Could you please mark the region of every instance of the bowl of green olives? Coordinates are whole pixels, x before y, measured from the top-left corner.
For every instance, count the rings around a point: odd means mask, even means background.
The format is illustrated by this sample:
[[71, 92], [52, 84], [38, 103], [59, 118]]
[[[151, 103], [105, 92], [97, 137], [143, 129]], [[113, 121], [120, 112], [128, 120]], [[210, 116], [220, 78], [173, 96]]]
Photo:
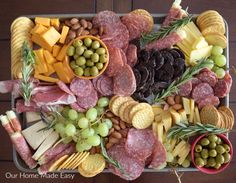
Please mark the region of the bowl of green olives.
[[200, 136], [193, 142], [191, 151], [191, 155], [193, 163], [196, 167], [197, 168], [201, 171], [208, 174], [216, 174], [221, 172], [226, 169], [230, 162], [232, 158], [233, 154], [233, 148], [231, 143], [228, 139], [224, 134], [204, 134]]
[[77, 77], [84, 79], [92, 79], [97, 77], [103, 73], [107, 67], [108, 65], [109, 59], [109, 55], [108, 50], [106, 46], [103, 41], [94, 36], [87, 35], [85, 36], [81, 36], [71, 41], [68, 46], [67, 50], [67, 54], [69, 57], [70, 62], [69, 64], [75, 75]]

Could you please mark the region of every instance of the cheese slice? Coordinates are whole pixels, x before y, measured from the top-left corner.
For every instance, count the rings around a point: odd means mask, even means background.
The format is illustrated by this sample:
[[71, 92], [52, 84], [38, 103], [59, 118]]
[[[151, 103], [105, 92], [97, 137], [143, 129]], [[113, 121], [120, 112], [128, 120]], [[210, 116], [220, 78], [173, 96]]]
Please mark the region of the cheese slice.
[[172, 118], [174, 124], [177, 124], [181, 122], [181, 118], [180, 114], [173, 109], [170, 109], [170, 111]]
[[180, 151], [179, 157], [180, 157], [177, 162], [178, 162], [179, 165], [183, 165], [182, 164], [187, 157], [190, 151], [190, 144], [186, 143], [185, 146], [181, 152]]
[[175, 146], [175, 147], [173, 151], [172, 150], [172, 155], [175, 157], [179, 155], [181, 151], [185, 148], [186, 141], [182, 140], [180, 143], [179, 142], [177, 146]]
[[155, 136], [157, 136], [157, 124], [158, 123], [154, 122], [152, 124], [152, 129]]
[[190, 100], [184, 97], [182, 97], [182, 98], [184, 109], [186, 113], [186, 114], [190, 114]]
[[204, 47], [204, 48], [191, 51], [190, 56], [190, 62], [193, 61], [200, 60], [200, 59], [209, 57], [211, 55], [211, 51], [213, 46], [211, 44], [210, 46]]
[[41, 120], [41, 117], [39, 113], [37, 112], [26, 112], [26, 119], [27, 123], [35, 122]]
[[45, 152], [55, 144], [59, 138], [59, 134], [57, 132], [53, 131], [43, 142], [37, 150], [32, 157], [34, 160], [38, 160], [44, 153]]
[[189, 122], [192, 123], [193, 123], [194, 114], [194, 110], [195, 102], [193, 99], [190, 99], [190, 109]]
[[162, 142], [163, 142], [163, 123], [157, 123], [157, 136], [159, 141]]
[[202, 36], [201, 32], [200, 31], [196, 25], [192, 20], [191, 22], [190, 22], [186, 25], [195, 35], [199, 37]]
[[160, 106], [152, 106], [152, 108], [154, 115], [158, 115], [162, 113], [163, 111], [162, 107]]
[[172, 152], [174, 149], [176, 145], [177, 141], [177, 139], [171, 139], [170, 142], [169, 152]]
[[200, 37], [196, 40], [195, 41], [192, 45], [192, 49], [200, 49], [204, 48], [208, 46], [208, 44], [204, 37]]
[[162, 118], [162, 122], [164, 126], [165, 132], [166, 132], [171, 128], [172, 124], [172, 119], [171, 115], [169, 111], [163, 111], [162, 116], [161, 114]]
[[22, 133], [26, 140], [33, 149], [36, 150], [48, 136], [52, 133], [53, 129], [45, 130], [40, 130], [46, 127], [47, 125], [41, 121], [40, 121], [22, 131]]
[[194, 113], [196, 117], [196, 122], [202, 123], [201, 122], [201, 121], [198, 107], [196, 106], [195, 105], [194, 112]]
[[177, 112], [179, 113], [181, 117], [181, 121], [185, 123], [188, 123], [188, 121], [186, 113], [184, 109], [182, 109]]

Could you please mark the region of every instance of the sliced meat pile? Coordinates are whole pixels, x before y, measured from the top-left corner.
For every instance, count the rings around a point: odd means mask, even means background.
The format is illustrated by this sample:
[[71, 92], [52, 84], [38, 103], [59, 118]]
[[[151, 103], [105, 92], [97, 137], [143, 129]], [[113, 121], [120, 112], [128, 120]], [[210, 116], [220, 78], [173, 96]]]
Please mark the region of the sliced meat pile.
[[133, 128], [129, 130], [126, 142], [118, 144], [113, 145], [108, 151], [108, 155], [115, 160], [121, 165], [122, 169], [119, 169], [110, 164], [108, 166], [111, 172], [127, 180], [133, 180], [139, 177], [144, 169], [146, 160], [150, 158], [150, 167], [157, 168], [162, 164], [166, 162], [166, 152], [164, 147], [154, 136], [152, 130], [148, 129], [138, 130]]

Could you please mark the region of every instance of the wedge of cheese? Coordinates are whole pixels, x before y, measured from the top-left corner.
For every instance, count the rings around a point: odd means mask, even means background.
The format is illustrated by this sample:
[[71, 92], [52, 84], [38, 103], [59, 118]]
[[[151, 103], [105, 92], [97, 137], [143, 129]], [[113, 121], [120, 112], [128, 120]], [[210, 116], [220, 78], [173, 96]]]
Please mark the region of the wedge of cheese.
[[47, 125], [41, 121], [40, 121], [22, 131], [22, 133], [26, 140], [33, 149], [36, 150], [48, 136], [52, 133], [53, 129], [45, 130], [40, 130], [46, 127]]
[[181, 117], [179, 113], [173, 109], [170, 109], [171, 116], [174, 124], [177, 124], [181, 122]]
[[53, 131], [43, 142], [37, 150], [32, 157], [34, 160], [38, 160], [43, 154], [45, 152], [55, 144], [59, 138], [59, 134], [57, 132]]
[[161, 115], [162, 119], [162, 122], [164, 126], [165, 132], [166, 132], [171, 128], [172, 124], [172, 119], [171, 115], [169, 111], [163, 111]]
[[26, 119], [27, 123], [30, 123], [35, 122], [41, 120], [41, 117], [39, 113], [37, 112], [26, 112]]
[[187, 115], [190, 114], [190, 100], [184, 97], [182, 97], [183, 104], [185, 112]]

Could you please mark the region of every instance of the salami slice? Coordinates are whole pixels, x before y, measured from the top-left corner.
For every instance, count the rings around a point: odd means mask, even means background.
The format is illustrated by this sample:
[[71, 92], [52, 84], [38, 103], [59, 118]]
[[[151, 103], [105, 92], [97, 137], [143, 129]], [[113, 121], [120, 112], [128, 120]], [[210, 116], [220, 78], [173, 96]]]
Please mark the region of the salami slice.
[[137, 46], [133, 44], [130, 44], [128, 47], [126, 54], [128, 66], [129, 65], [132, 67], [134, 67], [137, 62]]
[[113, 79], [110, 77], [108, 77], [104, 75], [105, 76], [101, 76], [103, 77], [99, 80], [98, 84], [97, 88], [98, 86], [98, 91], [104, 96], [109, 96], [113, 95]]
[[113, 166], [114, 165], [109, 164], [108, 167], [111, 171], [113, 173], [116, 175], [117, 175], [126, 180], [133, 180], [139, 177], [143, 171], [144, 169], [144, 162], [141, 161], [131, 156], [126, 152], [124, 143], [120, 144], [116, 144], [111, 147], [108, 151], [108, 155], [113, 159], [117, 161], [120, 165], [122, 167], [123, 171], [120, 170]]
[[213, 95], [213, 90], [211, 86], [207, 83], [201, 83], [199, 84], [193, 89], [192, 94], [192, 98], [196, 101], [200, 100], [207, 97], [211, 95]]
[[177, 7], [178, 8], [173, 7], [169, 10], [168, 14], [165, 19], [162, 25], [163, 26], [169, 26], [171, 22], [177, 19], [181, 19], [182, 17], [181, 9]]
[[88, 109], [95, 106], [97, 102], [98, 98], [98, 96], [97, 92], [93, 87], [92, 89], [88, 96], [84, 97], [77, 97], [77, 102], [80, 107], [84, 109]]
[[140, 161], [144, 161], [152, 154], [153, 146], [155, 142], [155, 136], [153, 135], [153, 131], [149, 129], [138, 130], [138, 129], [131, 128], [128, 133], [128, 134], [125, 146], [127, 152], [132, 156], [140, 160]]
[[88, 96], [91, 92], [93, 88], [91, 81], [89, 80], [77, 78], [73, 79], [70, 85], [70, 89], [74, 95], [78, 96], [79, 97], [84, 97]]
[[227, 95], [230, 91], [232, 86], [232, 78], [230, 74], [229, 73], [228, 71], [225, 75], [224, 79], [227, 84], [228, 88], [227, 93], [226, 91]]
[[156, 139], [156, 142], [155, 143], [153, 152], [151, 156], [152, 158], [152, 160], [148, 167], [151, 168], [157, 168], [161, 166], [162, 164], [166, 162], [166, 158], [167, 158], [166, 154], [166, 150], [164, 146], [160, 141]]
[[58, 81], [57, 84], [60, 89], [65, 92], [71, 95], [74, 95], [69, 88], [64, 82], [60, 81]]
[[71, 104], [70, 103], [70, 107], [75, 110], [79, 112], [84, 112], [87, 110], [79, 106], [78, 102], [76, 102]]
[[197, 100], [198, 106], [198, 108], [201, 109], [205, 106], [208, 105], [213, 105], [217, 107], [220, 103], [219, 98], [213, 95], [211, 95], [209, 96], [198, 101]]
[[195, 77], [196, 78], [194, 78], [191, 80], [192, 84], [192, 91], [198, 84], [202, 83], [200, 79], [199, 81], [199, 79]]
[[121, 96], [129, 96], [133, 94], [135, 92], [136, 88], [136, 80], [132, 69], [129, 65], [125, 65], [122, 69], [122, 71], [117, 74], [113, 79], [114, 83], [113, 87], [114, 91], [114, 94]]
[[227, 94], [228, 90], [228, 86], [225, 80], [224, 79], [220, 79], [222, 80], [219, 80], [216, 84], [214, 88], [214, 92], [215, 96], [219, 97], [220, 98], [224, 98]]
[[192, 90], [192, 81], [191, 80], [187, 82], [180, 86], [179, 89], [178, 94], [181, 96], [186, 97], [190, 95]]
[[214, 72], [210, 71], [205, 71], [207, 72], [201, 72], [201, 73], [197, 75], [197, 78], [203, 82], [207, 83], [211, 86], [214, 87], [218, 80], [216, 74]]

